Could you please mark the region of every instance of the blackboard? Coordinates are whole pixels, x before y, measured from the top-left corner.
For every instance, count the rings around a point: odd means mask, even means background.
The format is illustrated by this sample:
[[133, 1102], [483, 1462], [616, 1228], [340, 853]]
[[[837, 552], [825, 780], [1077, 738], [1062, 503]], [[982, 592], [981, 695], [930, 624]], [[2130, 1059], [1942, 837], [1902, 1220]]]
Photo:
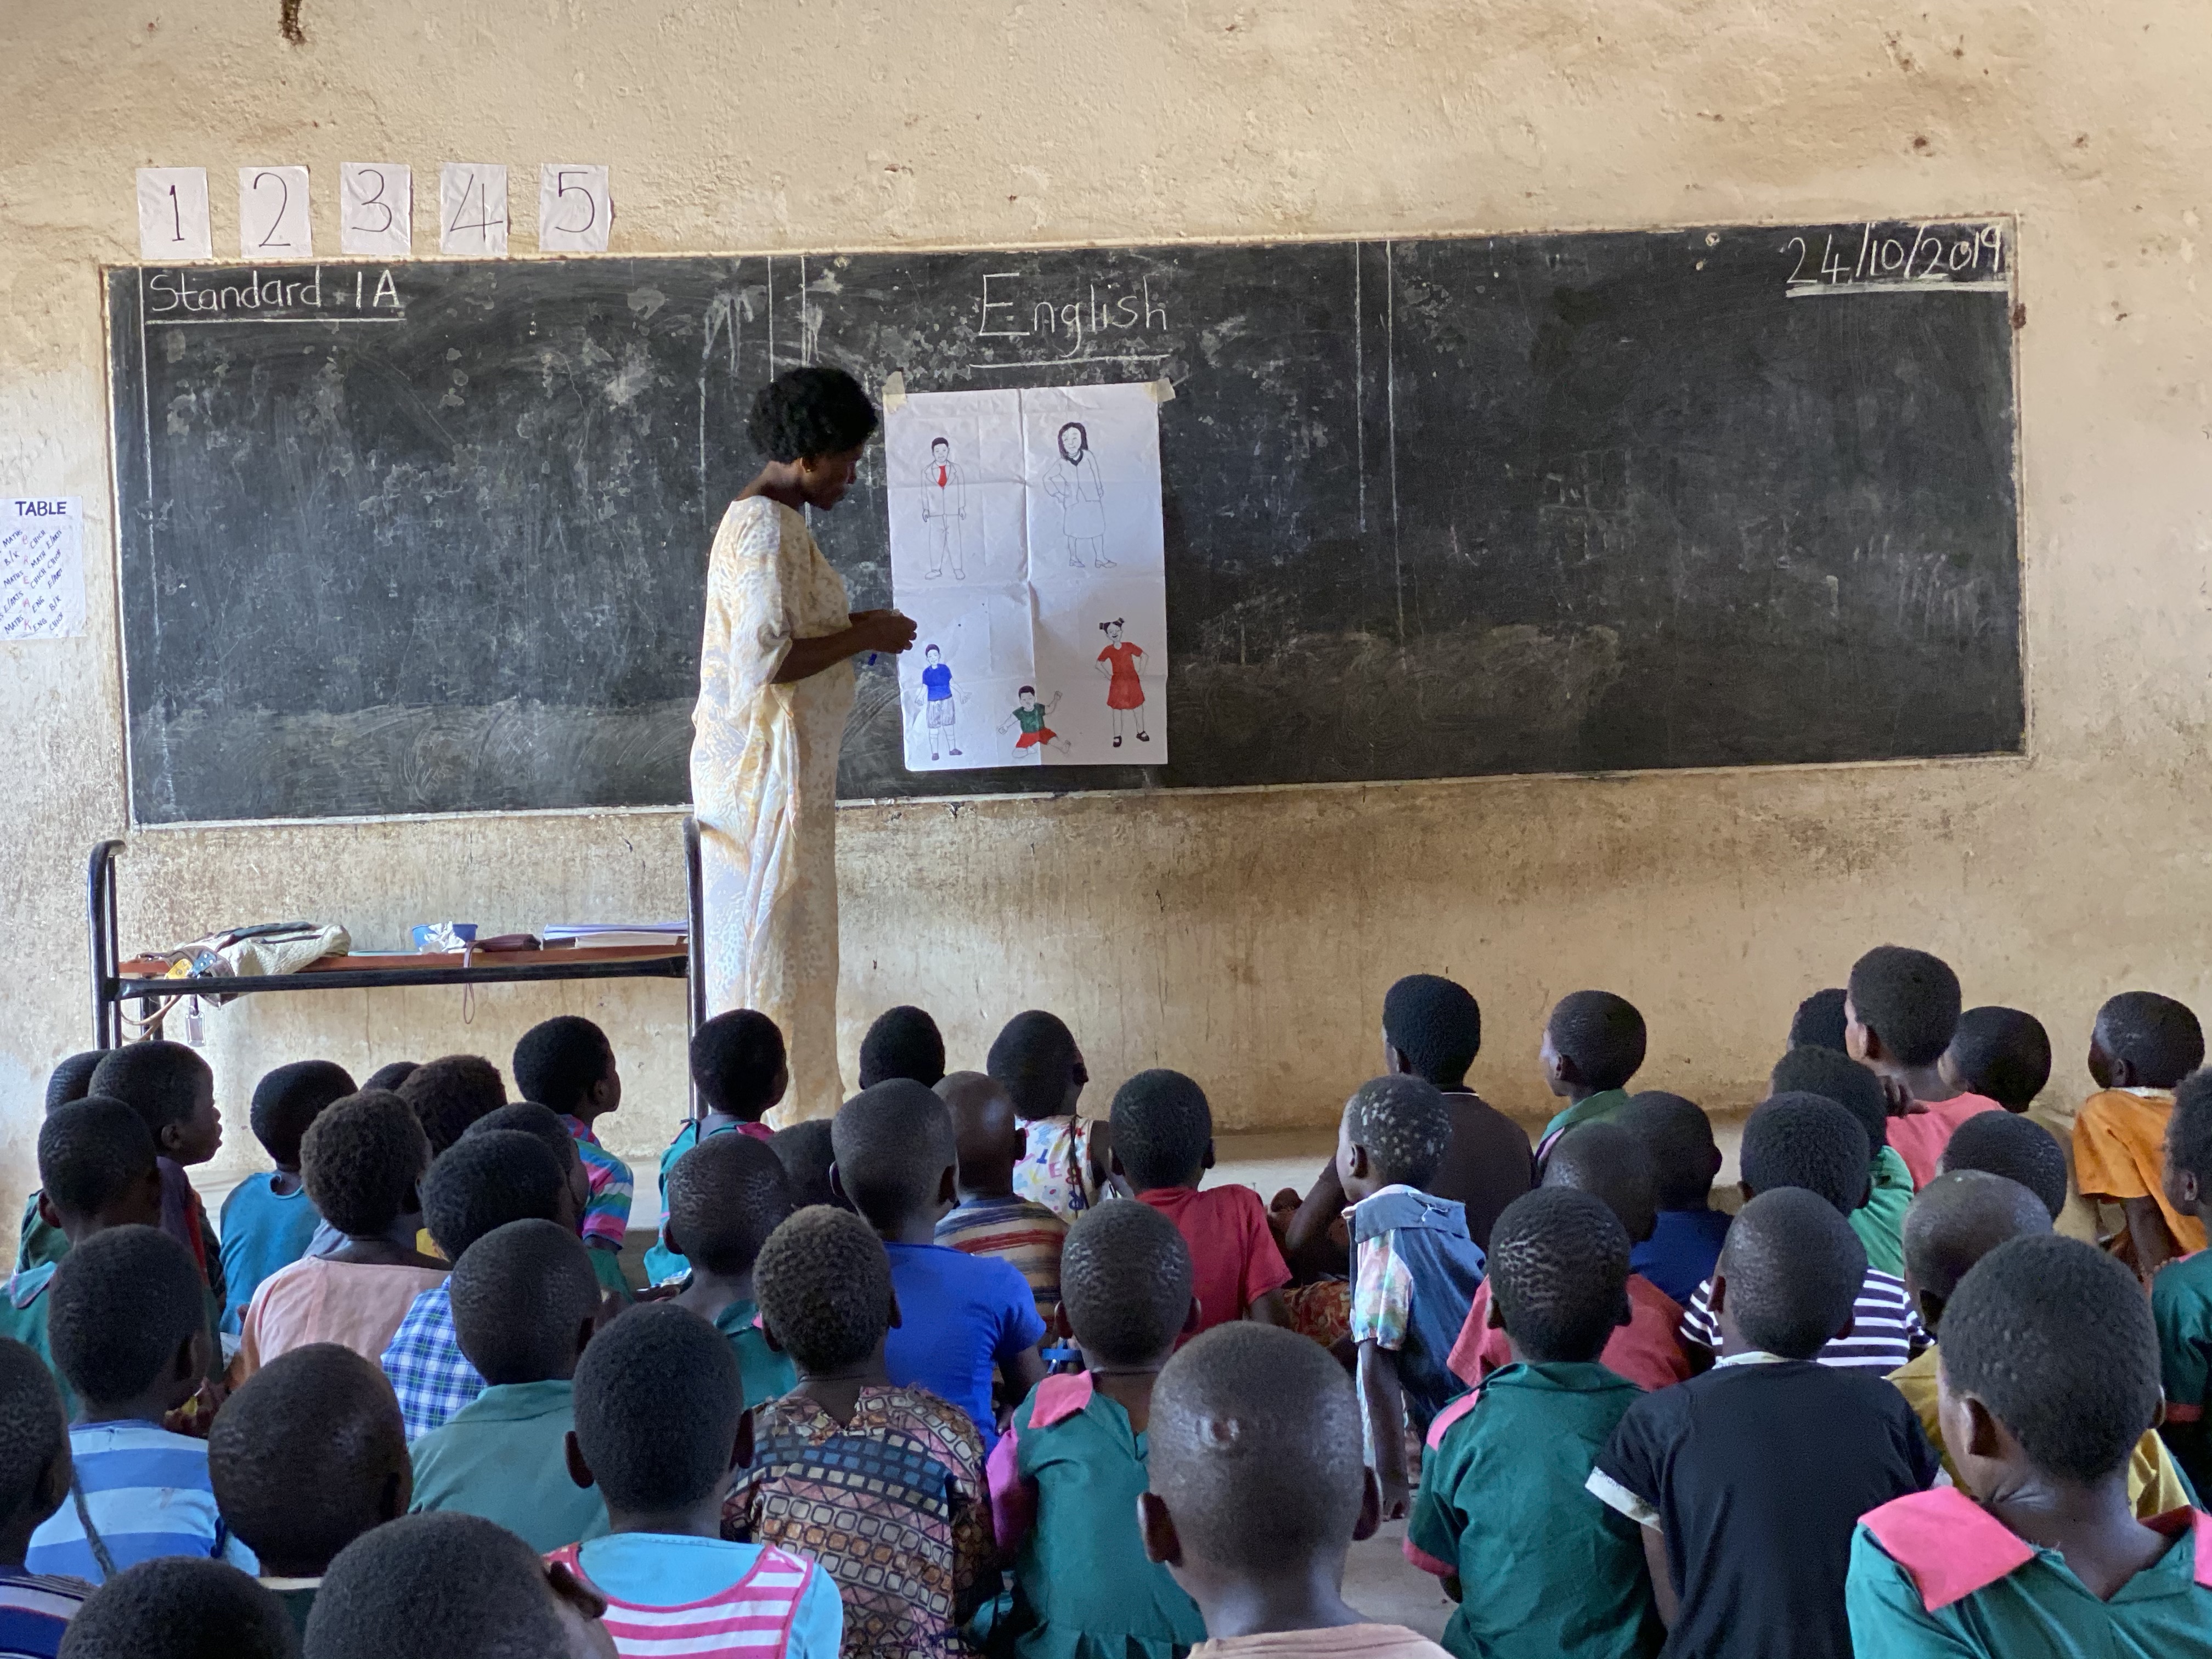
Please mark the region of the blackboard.
[[[818, 360], [914, 391], [1165, 378], [1176, 395], [1162, 407], [1172, 765], [909, 775], [889, 665], [866, 671], [840, 774], [845, 797], [1297, 783], [1929, 757], [2015, 750], [2022, 744], [2010, 224], [1982, 222], [1115, 249], [112, 269], [107, 274], [132, 805], [140, 823], [683, 803], [708, 547], [725, 504], [757, 470], [742, 416], [772, 372]], [[872, 449], [859, 489], [815, 528], [860, 608], [890, 601], [881, 452]]]

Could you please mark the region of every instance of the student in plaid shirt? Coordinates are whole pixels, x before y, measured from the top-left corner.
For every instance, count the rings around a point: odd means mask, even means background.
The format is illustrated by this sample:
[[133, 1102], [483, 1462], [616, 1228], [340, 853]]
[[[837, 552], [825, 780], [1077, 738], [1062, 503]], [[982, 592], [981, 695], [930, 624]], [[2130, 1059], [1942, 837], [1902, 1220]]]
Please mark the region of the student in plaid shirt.
[[577, 1016], [559, 1016], [532, 1027], [517, 1044], [512, 1067], [517, 1085], [527, 1100], [544, 1104], [559, 1114], [575, 1142], [589, 1180], [590, 1195], [580, 1231], [602, 1286], [627, 1297], [631, 1293], [617, 1261], [625, 1238], [634, 1190], [632, 1170], [601, 1145], [592, 1127], [598, 1119], [618, 1110], [623, 1088], [613, 1051], [603, 1031], [592, 1022]]
[[[567, 1135], [556, 1115], [544, 1107], [516, 1104], [481, 1121], [434, 1164], [422, 1190], [426, 1224], [441, 1252], [455, 1262], [480, 1237], [512, 1220], [549, 1219], [574, 1229], [578, 1215]], [[483, 1391], [486, 1382], [461, 1352], [453, 1324], [449, 1286], [442, 1283], [416, 1297], [381, 1357], [381, 1365], [392, 1385], [410, 1443], [443, 1425]], [[547, 1140], [553, 1137], [569, 1159], [556, 1157]], [[538, 1133], [517, 1125], [534, 1121]]]

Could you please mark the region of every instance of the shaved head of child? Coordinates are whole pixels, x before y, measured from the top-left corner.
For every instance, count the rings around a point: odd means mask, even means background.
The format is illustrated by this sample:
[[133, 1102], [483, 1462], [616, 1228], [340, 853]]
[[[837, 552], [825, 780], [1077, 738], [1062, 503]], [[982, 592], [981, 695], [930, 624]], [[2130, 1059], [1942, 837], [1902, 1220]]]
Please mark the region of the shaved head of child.
[[1630, 1273], [1631, 1238], [1611, 1206], [1593, 1193], [1548, 1182], [1509, 1205], [1494, 1228], [1487, 1266], [1493, 1293], [1492, 1319], [1506, 1332], [1516, 1358], [1529, 1364], [1595, 1362], [1619, 1328], [1632, 1317], [1626, 1286]]
[[1824, 1097], [1803, 1093], [1776, 1095], [1759, 1105], [1746, 1121], [1740, 1153], [1742, 1184], [1748, 1196], [1783, 1188], [1802, 1188], [1827, 1200], [1839, 1218], [1861, 1206], [1869, 1194], [1871, 1152], [1864, 1130], [1850, 1111]]
[[1618, 1122], [1600, 1121], [1583, 1125], [1567, 1132], [1556, 1144], [1545, 1167], [1542, 1186], [1585, 1192], [1607, 1206], [1625, 1230], [1632, 1244], [1649, 1240], [1656, 1228], [1658, 1206], [1651, 1159], [1640, 1136]]
[[456, 1143], [473, 1122], [507, 1103], [505, 1084], [497, 1067], [480, 1055], [447, 1055], [416, 1067], [398, 1087], [397, 1092], [416, 1115], [426, 1135], [434, 1157]]
[[2172, 1089], [2204, 1062], [2204, 1039], [2195, 1012], [2178, 1000], [2149, 992], [2129, 992], [2111, 998], [2100, 1007], [2094, 1030], [2087, 1068], [2102, 1089], [2139, 1087]]
[[251, 1131], [280, 1170], [295, 1170], [299, 1168], [301, 1140], [317, 1115], [330, 1104], [357, 1091], [349, 1073], [331, 1061], [307, 1060], [281, 1066], [264, 1075], [254, 1089], [250, 1110]]
[[1444, 1157], [1453, 1131], [1450, 1110], [1437, 1086], [1417, 1076], [1395, 1075], [1370, 1080], [1353, 1092], [1341, 1115], [1337, 1158], [1338, 1176], [1347, 1195], [1357, 1200], [1388, 1185], [1401, 1184], [1425, 1189]]
[[1459, 1090], [1481, 1045], [1481, 1020], [1476, 998], [1456, 982], [1437, 975], [1418, 974], [1402, 977], [1391, 986], [1384, 999], [1382, 1018], [1383, 1034], [1391, 1069], [1421, 1078], [1441, 1090]]
[[1979, 1170], [2006, 1178], [2030, 1190], [2039, 1200], [2053, 1222], [2064, 1208], [2069, 1189], [2065, 1152], [2045, 1128], [2026, 1117], [1984, 1112], [1962, 1122], [1947, 1145], [1939, 1167], [1945, 1171]]
[[1966, 1010], [1942, 1064], [1944, 1074], [1960, 1091], [1981, 1094], [2014, 1113], [2025, 1112], [2047, 1084], [2052, 1066], [2049, 1036], [2040, 1022], [2025, 1012], [1995, 1005]]
[[1942, 1321], [1943, 1310], [1966, 1273], [1998, 1245], [2015, 1237], [2050, 1232], [2051, 1221], [2039, 1198], [2015, 1182], [1977, 1170], [1940, 1174], [1915, 1197], [1906, 1214], [1904, 1233], [1906, 1283], [1924, 1325], [1934, 1333]]
[[910, 1079], [894, 1079], [865, 1090], [844, 1103], [832, 1120], [833, 1178], [846, 1197], [879, 1233], [891, 1235], [926, 1219], [932, 1224], [957, 1201], [957, 1153], [951, 1116], [944, 1102], [930, 1089]]
[[449, 1279], [454, 1330], [463, 1354], [490, 1385], [568, 1379], [590, 1337], [601, 1293], [586, 1248], [575, 1233], [550, 1221], [532, 1219], [510, 1222], [478, 1239], [460, 1256]]
[[1697, 1210], [1707, 1207], [1713, 1182], [1723, 1163], [1707, 1114], [1692, 1100], [1665, 1091], [1651, 1091], [1637, 1093], [1611, 1121], [1637, 1136], [1651, 1160], [1656, 1200], [1661, 1210]]
[[1803, 1000], [1794, 1014], [1789, 1033], [1790, 1047], [1822, 1047], [1839, 1053], [1845, 1052], [1845, 988], [1822, 988]]
[[1872, 1152], [1887, 1145], [1887, 1099], [1880, 1079], [1874, 1072], [1838, 1050], [1810, 1045], [1787, 1052], [1773, 1067], [1770, 1080], [1771, 1094], [1808, 1093], [1832, 1100], [1850, 1112], [1868, 1135]]
[[919, 1007], [903, 1005], [890, 1009], [876, 1019], [864, 1036], [860, 1051], [860, 1084], [863, 1090], [885, 1080], [905, 1079], [934, 1088], [945, 1076], [945, 1050], [943, 1037], [933, 1017]]
[[1730, 1228], [1713, 1281], [1710, 1304], [1721, 1322], [1724, 1352], [1765, 1352], [1786, 1359], [1809, 1359], [1849, 1329], [1867, 1267], [1864, 1249], [1836, 1206], [1824, 1197], [1800, 1188], [1786, 1187], [1760, 1192], [1747, 1204]]
[[1034, 1010], [1018, 1014], [1003, 1028], [988, 1052], [986, 1071], [1006, 1085], [1018, 1115], [1025, 1121], [1073, 1114], [1088, 1076], [1074, 1037], [1064, 1022], [1047, 1011]]
[[291, 1619], [273, 1593], [238, 1568], [219, 1560], [170, 1555], [142, 1561], [106, 1580], [71, 1620], [59, 1651], [68, 1659], [292, 1659], [297, 1650]]
[[1061, 1296], [1069, 1322], [1091, 1369], [1156, 1367], [1164, 1362], [1188, 1322], [1193, 1310], [1191, 1257], [1180, 1230], [1166, 1216], [1146, 1205], [1114, 1202], [1080, 1214], [1067, 1234], [1061, 1261]]
[[769, 1145], [747, 1136], [728, 1133], [710, 1136], [684, 1153], [671, 1169], [667, 1182], [667, 1230], [671, 1248], [708, 1272], [725, 1278], [750, 1273], [768, 1237], [794, 1211], [789, 1181], [780, 1159]]
[[742, 1121], [756, 1121], [782, 1098], [789, 1085], [785, 1037], [771, 1018], [757, 1011], [739, 1009], [720, 1013], [704, 1022], [692, 1037], [689, 1052], [690, 1073], [701, 1102], [709, 1111]]
[[1852, 969], [1847, 989], [1846, 1047], [1851, 1056], [1875, 1067], [1909, 1071], [1936, 1066], [1954, 1036], [1963, 1001], [1957, 976], [1945, 962], [1926, 951], [1884, 945], [1863, 955]]
[[1135, 1192], [1195, 1185], [1212, 1160], [1212, 1127], [1209, 1104], [1198, 1083], [1179, 1072], [1159, 1067], [1138, 1073], [1123, 1084], [1114, 1097], [1110, 1115], [1113, 1155]]
[[985, 1073], [962, 1071], [945, 1075], [933, 1087], [950, 1111], [955, 1137], [959, 1192], [963, 1200], [1011, 1194], [1013, 1170], [1022, 1153], [1024, 1134], [1005, 1085]]
[[186, 1045], [161, 1040], [129, 1043], [106, 1053], [94, 1073], [87, 1093], [120, 1099], [137, 1112], [154, 1136], [159, 1153], [182, 1165], [203, 1163], [212, 1158], [222, 1141], [222, 1123], [215, 1105], [214, 1075], [205, 1059]]
[[763, 1245], [754, 1267], [756, 1295], [764, 1325], [775, 1341], [804, 1372], [817, 1376], [832, 1373], [879, 1353], [895, 1313], [889, 1259], [880, 1241], [864, 1219], [848, 1210], [813, 1206], [796, 1212], [777, 1228]]
[[769, 1144], [784, 1166], [790, 1185], [795, 1209], [819, 1205], [842, 1206], [844, 1202], [832, 1187], [830, 1177], [835, 1158], [833, 1127], [829, 1119], [808, 1120], [773, 1133]]
[[1605, 991], [1589, 990], [1572, 993], [1556, 1004], [1547, 1020], [1540, 1058], [1553, 1093], [1578, 1098], [1624, 1087], [1644, 1061], [1647, 1041], [1645, 1023], [1639, 1011], [1624, 998]]
[[2199, 1072], [2185, 1079], [2175, 1091], [2175, 1104], [2166, 1128], [2164, 1182], [2169, 1199], [2179, 1213], [2201, 1216], [2212, 1204], [2212, 1072]]

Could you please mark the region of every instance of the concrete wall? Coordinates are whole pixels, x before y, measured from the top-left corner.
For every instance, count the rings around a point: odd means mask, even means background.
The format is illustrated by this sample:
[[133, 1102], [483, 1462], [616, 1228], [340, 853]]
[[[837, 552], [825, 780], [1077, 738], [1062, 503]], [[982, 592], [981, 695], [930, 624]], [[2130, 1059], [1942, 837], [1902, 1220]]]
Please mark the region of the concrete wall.
[[[1595, 9], [1538, 1], [983, 0], [898, 7], [847, 0], [391, 0], [375, 7], [303, 0], [303, 45], [280, 39], [278, 0], [18, 0], [9, 8], [0, 149], [0, 489], [84, 495], [95, 568], [85, 639], [0, 647], [0, 890], [14, 959], [0, 984], [0, 1200], [28, 1183], [43, 1070], [85, 1040], [79, 879], [88, 843], [125, 826], [98, 265], [136, 258], [131, 168], [150, 163], [210, 168], [218, 251], [234, 244], [234, 167], [301, 161], [314, 169], [318, 237], [331, 245], [339, 161], [406, 159], [423, 187], [441, 159], [606, 161], [615, 170], [617, 250], [701, 251], [1438, 233], [2013, 211], [2021, 216], [2026, 624], [2033, 731], [2027, 760], [858, 810], [842, 815], [846, 1037], [891, 1000], [931, 1005], [963, 1061], [1019, 1006], [1055, 1006], [1082, 1034], [1103, 1097], [1131, 1069], [1166, 1062], [1205, 1079], [1225, 1126], [1320, 1122], [1375, 1061], [1379, 993], [1402, 970], [1452, 971], [1484, 998], [1492, 1032], [1476, 1082], [1506, 1105], [1542, 1110], [1533, 1054], [1547, 1001], [1583, 984], [1625, 992], [1651, 1018], [1650, 1081], [1731, 1106], [1753, 1099], [1794, 1001], [1884, 938], [1936, 948], [1960, 965], [1971, 999], [2022, 1004], [2051, 1024], [2069, 1091], [2096, 1000], [2136, 984], [2204, 1000], [2200, 933], [2212, 888], [2203, 831], [2212, 315], [2197, 290], [2212, 106], [2212, 40], [2199, 8], [2162, 0], [1857, 7], [1698, 0]], [[337, 917], [373, 945], [415, 920], [463, 915], [495, 928], [678, 913], [676, 820], [634, 814], [137, 835], [123, 867], [125, 944], [160, 943], [244, 918]], [[252, 1162], [242, 1104], [261, 1067], [312, 1053], [356, 1065], [467, 1048], [501, 1059], [523, 1026], [557, 1007], [593, 1012], [615, 1032], [631, 1094], [609, 1138], [649, 1162], [681, 1103], [678, 990], [484, 993], [465, 1025], [458, 992], [270, 998], [210, 1018], [234, 1142], [216, 1176]], [[516, 246], [535, 246], [529, 173], [516, 173]]]

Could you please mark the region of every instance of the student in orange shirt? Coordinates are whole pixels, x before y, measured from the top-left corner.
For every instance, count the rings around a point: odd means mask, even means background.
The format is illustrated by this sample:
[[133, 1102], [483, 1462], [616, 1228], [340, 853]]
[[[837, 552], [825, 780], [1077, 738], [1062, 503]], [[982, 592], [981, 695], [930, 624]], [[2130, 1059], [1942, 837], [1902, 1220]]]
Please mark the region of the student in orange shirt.
[[1955, 1033], [1963, 1006], [1960, 983], [1950, 966], [1927, 952], [1885, 945], [1863, 956], [1851, 969], [1845, 1002], [1847, 1052], [1882, 1078], [1894, 1117], [1889, 1127], [1888, 1143], [1905, 1161], [1917, 1190], [1934, 1176], [1948, 1137], [1966, 1117], [2002, 1109], [1999, 1103], [1979, 1094], [1959, 1091], [1942, 1073], [1939, 1065]]
[[2204, 1249], [2208, 1239], [2202, 1222], [2174, 1207], [2164, 1188], [2163, 1146], [2178, 1084], [2203, 1062], [2205, 1043], [2197, 1018], [2185, 1004], [2150, 992], [2129, 992], [2107, 1000], [2098, 1014], [2087, 1063], [2100, 1091], [2085, 1101], [2075, 1118], [2073, 1146], [2076, 1184], [2086, 1200], [2121, 1206], [2126, 1220], [2118, 1232], [2102, 1240], [2106, 1249], [2127, 1261], [2146, 1282], [2168, 1259]]

